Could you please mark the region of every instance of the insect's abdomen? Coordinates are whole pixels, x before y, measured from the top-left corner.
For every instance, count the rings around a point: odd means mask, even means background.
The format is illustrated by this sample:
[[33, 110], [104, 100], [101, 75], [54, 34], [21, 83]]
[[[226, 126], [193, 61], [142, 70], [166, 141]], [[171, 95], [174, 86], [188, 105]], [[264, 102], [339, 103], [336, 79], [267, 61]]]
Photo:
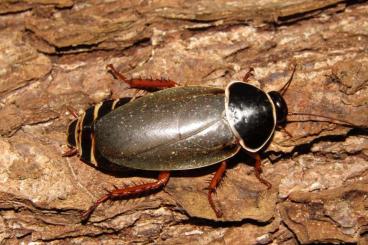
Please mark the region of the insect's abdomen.
[[94, 151], [95, 142], [94, 144], [94, 137], [93, 126], [96, 121], [108, 113], [125, 104], [129, 102], [132, 98], [120, 98], [122, 99], [111, 100], [107, 100], [90, 107], [77, 119], [71, 122], [69, 125], [67, 133], [67, 141], [70, 146], [77, 148], [81, 159], [85, 162], [90, 163], [96, 165], [101, 156]]
[[230, 157], [236, 153], [239, 148], [236, 144], [236, 140], [225, 118], [225, 107], [223, 90], [199, 87], [181, 87], [168, 89], [145, 96], [130, 103], [112, 112], [99, 120], [95, 125], [96, 150], [100, 152], [102, 156], [114, 163], [130, 168], [150, 170], [169, 170], [192, 169], [214, 164]]

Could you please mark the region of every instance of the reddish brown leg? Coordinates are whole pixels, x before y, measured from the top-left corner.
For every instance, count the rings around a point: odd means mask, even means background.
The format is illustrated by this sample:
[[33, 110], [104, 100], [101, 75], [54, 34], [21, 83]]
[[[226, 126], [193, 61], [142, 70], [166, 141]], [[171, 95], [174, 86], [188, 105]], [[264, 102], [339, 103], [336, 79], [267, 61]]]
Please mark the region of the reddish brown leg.
[[289, 138], [292, 138], [293, 137], [291, 133], [286, 130], [286, 128], [280, 128], [279, 130], [287, 134]]
[[248, 72], [247, 72], [243, 78], [244, 83], [245, 82], [248, 82], [248, 79], [253, 75], [254, 69], [253, 67], [250, 67]]
[[215, 206], [215, 204], [212, 198], [212, 194], [216, 191], [216, 188], [220, 182], [226, 170], [227, 165], [226, 161], [223, 161], [217, 170], [210, 183], [208, 193], [208, 200], [210, 205], [214, 211], [217, 217], [220, 218], [223, 214], [221, 210]]
[[82, 218], [82, 222], [86, 222], [92, 213], [97, 207], [97, 206], [106, 201], [110, 199], [123, 198], [131, 197], [136, 196], [140, 194], [159, 189], [160, 188], [166, 185], [168, 181], [170, 176], [170, 172], [164, 171], [159, 174], [157, 182], [143, 184], [124, 188], [120, 189], [116, 189], [104, 195], [95, 202], [87, 211], [83, 213]]
[[142, 89], [148, 89], [146, 90], [155, 89], [163, 89], [167, 88], [174, 87], [178, 84], [177, 83], [171, 80], [161, 79], [128, 79], [122, 74], [117, 71], [112, 64], [110, 64], [106, 66], [112, 74], [118, 79], [124, 82], [130, 86], [131, 88]]
[[272, 186], [272, 184], [263, 178], [261, 176], [262, 171], [261, 162], [261, 158], [259, 154], [257, 153], [248, 153], [251, 157], [255, 159], [256, 163], [255, 164], [255, 174], [258, 180], [262, 183], [267, 186], [267, 189], [270, 189]]
[[78, 149], [76, 148], [70, 148], [70, 149], [62, 154], [62, 157], [69, 157], [73, 156], [78, 153]]
[[73, 115], [74, 118], [78, 118], [79, 117], [77, 112], [73, 107], [68, 105], [67, 108], [67, 109], [71, 115]]

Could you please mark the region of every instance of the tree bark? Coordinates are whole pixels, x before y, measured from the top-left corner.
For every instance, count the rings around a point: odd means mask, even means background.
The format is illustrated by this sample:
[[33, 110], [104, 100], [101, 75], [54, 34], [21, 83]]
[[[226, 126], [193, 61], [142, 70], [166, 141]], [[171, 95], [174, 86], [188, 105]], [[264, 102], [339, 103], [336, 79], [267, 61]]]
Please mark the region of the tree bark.
[[[151, 1], [51, 0], [6, 0], [0, 3], [0, 205], [0, 244], [27, 242], [52, 243], [144, 243], [175, 244], [184, 243], [213, 244], [302, 244], [327, 242], [368, 244], [368, 132], [368, 1], [307, 0], [281, 1], [213, 1], [155, 0]], [[66, 129], [72, 117], [66, 110], [71, 106], [81, 112], [90, 105], [106, 99], [134, 96], [137, 91], [116, 80], [106, 70], [106, 64], [112, 64], [129, 78], [168, 78], [183, 86], [194, 85], [214, 86], [224, 88], [231, 80], [241, 80], [250, 67], [256, 69], [250, 82], [267, 91], [280, 89], [289, 78], [294, 63], [298, 68], [285, 96], [290, 112], [321, 115], [349, 122], [352, 126], [320, 121], [324, 119], [311, 116], [289, 116], [289, 121], [284, 129], [277, 131], [269, 144], [261, 153], [263, 161], [263, 177], [272, 183], [270, 191], [255, 178], [252, 159], [241, 153], [232, 159], [214, 198], [225, 215], [217, 219], [207, 200], [208, 181], [218, 165], [198, 170], [174, 172], [165, 190], [129, 200], [107, 202], [98, 207], [86, 224], [80, 224], [80, 215], [99, 197], [115, 187], [153, 181], [157, 173], [101, 171], [81, 162], [78, 157], [62, 158], [62, 154], [66, 149]]]

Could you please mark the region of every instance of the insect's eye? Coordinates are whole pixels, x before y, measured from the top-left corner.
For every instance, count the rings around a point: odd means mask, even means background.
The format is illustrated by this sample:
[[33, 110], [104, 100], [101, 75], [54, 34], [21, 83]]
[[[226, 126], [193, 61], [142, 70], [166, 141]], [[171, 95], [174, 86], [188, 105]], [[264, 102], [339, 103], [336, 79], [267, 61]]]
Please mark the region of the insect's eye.
[[280, 93], [276, 91], [272, 91], [268, 93], [272, 100], [275, 106], [276, 111], [277, 125], [280, 126], [281, 126], [286, 123], [286, 119], [288, 112], [287, 104]]

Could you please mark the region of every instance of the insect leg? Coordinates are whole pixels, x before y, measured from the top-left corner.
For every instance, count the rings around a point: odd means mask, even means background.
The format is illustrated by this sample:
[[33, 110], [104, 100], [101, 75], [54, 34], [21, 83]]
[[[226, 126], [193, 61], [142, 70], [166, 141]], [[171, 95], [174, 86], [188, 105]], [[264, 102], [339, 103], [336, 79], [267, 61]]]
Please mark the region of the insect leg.
[[255, 164], [255, 174], [258, 180], [262, 183], [267, 186], [267, 189], [270, 189], [272, 186], [272, 184], [263, 178], [261, 176], [262, 171], [261, 162], [261, 158], [259, 154], [257, 153], [248, 153], [251, 157], [255, 159], [256, 163]]
[[244, 83], [245, 82], [249, 82], [248, 81], [251, 76], [253, 76], [254, 68], [252, 67], [250, 67], [248, 72], [247, 72], [243, 78]]
[[115, 189], [104, 195], [95, 202], [87, 211], [82, 214], [82, 223], [85, 223], [88, 219], [92, 213], [98, 206], [99, 205], [104, 202], [111, 199], [122, 198], [126, 198], [139, 195], [139, 194], [146, 193], [146, 192], [156, 190], [166, 185], [168, 181], [170, 176], [170, 172], [164, 171], [159, 174], [157, 181], [150, 183], [142, 184], [134, 186], [122, 188], [123, 189]]
[[74, 148], [71, 148], [62, 154], [62, 157], [69, 157], [73, 156], [78, 153], [78, 149], [73, 147]]
[[136, 79], [128, 79], [122, 74], [117, 71], [112, 64], [110, 64], [106, 66], [112, 74], [118, 79], [129, 85], [132, 88], [141, 89], [145, 90], [152, 91], [173, 87], [174, 87], [178, 84], [175, 81], [163, 79], [144, 79], [140, 78]]
[[212, 194], [215, 192], [216, 188], [220, 182], [226, 170], [227, 165], [226, 161], [223, 161], [217, 170], [210, 183], [208, 193], [208, 200], [210, 205], [214, 211], [217, 217], [220, 218], [223, 214], [221, 210], [215, 206], [215, 204], [212, 198]]
[[76, 109], [69, 105], [67, 105], [67, 109], [72, 116], [73, 114], [73, 117], [77, 119], [79, 117]]

